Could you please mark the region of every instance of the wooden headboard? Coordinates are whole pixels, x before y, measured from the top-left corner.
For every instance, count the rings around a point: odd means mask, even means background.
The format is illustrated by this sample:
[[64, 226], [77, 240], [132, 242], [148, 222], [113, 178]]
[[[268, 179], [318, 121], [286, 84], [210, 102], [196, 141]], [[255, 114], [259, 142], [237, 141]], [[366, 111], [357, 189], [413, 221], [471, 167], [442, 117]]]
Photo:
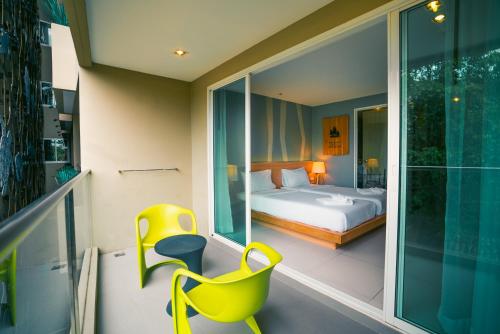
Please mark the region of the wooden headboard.
[[271, 169], [271, 174], [272, 182], [276, 185], [277, 189], [282, 187], [282, 180], [281, 169], [296, 169], [302, 167], [304, 167], [308, 174], [311, 181], [313, 176], [311, 172], [313, 161], [296, 161], [294, 162], [260, 162], [251, 164], [251, 171], [258, 171], [262, 170]]

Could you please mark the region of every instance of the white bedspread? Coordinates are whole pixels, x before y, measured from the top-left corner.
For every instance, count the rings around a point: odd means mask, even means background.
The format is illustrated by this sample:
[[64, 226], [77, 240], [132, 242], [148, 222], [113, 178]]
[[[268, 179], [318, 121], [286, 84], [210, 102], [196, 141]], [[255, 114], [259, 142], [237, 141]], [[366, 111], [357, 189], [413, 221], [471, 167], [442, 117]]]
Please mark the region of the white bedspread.
[[263, 212], [277, 217], [339, 232], [345, 232], [376, 216], [377, 208], [375, 204], [371, 201], [361, 200], [354, 200], [354, 205], [322, 205], [316, 198], [328, 198], [328, 195], [300, 191], [291, 189], [274, 189], [265, 191], [257, 192], [252, 193], [251, 206], [252, 210]]
[[380, 215], [386, 213], [386, 193], [380, 194], [375, 194], [365, 195], [358, 192], [356, 188], [340, 187], [335, 186], [331, 185], [305, 185], [300, 187], [288, 188], [284, 188], [287, 189], [296, 190], [304, 192], [308, 192], [316, 194], [339, 194], [352, 199], [364, 200], [373, 202], [376, 205], [377, 209], [376, 215]]

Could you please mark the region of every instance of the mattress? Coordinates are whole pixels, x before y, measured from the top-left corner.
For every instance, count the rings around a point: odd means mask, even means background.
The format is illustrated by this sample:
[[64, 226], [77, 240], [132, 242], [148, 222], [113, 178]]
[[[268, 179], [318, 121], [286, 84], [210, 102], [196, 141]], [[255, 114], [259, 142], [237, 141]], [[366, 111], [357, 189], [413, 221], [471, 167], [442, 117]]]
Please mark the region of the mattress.
[[376, 205], [377, 210], [376, 215], [381, 215], [386, 213], [386, 193], [381, 194], [377, 194], [363, 195], [359, 193], [356, 188], [339, 187], [332, 185], [304, 185], [304, 186], [289, 188], [284, 189], [296, 190], [304, 192], [309, 192], [317, 194], [325, 194], [332, 195], [339, 194], [355, 200], [361, 200], [370, 201]]
[[262, 212], [276, 217], [338, 232], [344, 232], [357, 226], [375, 217], [377, 212], [377, 206], [371, 201], [355, 199], [353, 205], [325, 205], [320, 203], [317, 199], [330, 197], [329, 195], [306, 192], [292, 189], [274, 189], [265, 191], [257, 192], [252, 192], [251, 205], [252, 210]]

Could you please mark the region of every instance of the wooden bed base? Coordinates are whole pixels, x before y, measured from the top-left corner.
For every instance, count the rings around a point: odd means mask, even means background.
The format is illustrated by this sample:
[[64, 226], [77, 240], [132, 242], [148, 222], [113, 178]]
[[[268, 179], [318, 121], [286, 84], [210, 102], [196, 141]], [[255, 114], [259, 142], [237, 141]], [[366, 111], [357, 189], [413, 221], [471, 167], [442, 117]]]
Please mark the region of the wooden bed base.
[[385, 214], [377, 216], [345, 232], [336, 232], [323, 228], [315, 227], [298, 222], [283, 219], [261, 212], [252, 210], [252, 219], [265, 226], [278, 231], [303, 239], [313, 242], [332, 249], [336, 249], [337, 247], [353, 240], [385, 224], [386, 220], [386, 216]]

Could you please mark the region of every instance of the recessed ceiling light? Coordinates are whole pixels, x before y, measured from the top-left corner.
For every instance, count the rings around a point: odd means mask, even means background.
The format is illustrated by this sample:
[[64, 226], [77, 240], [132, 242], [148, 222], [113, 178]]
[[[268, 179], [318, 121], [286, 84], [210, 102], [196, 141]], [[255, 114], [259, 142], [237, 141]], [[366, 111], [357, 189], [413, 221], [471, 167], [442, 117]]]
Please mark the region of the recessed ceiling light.
[[442, 23], [446, 20], [446, 16], [443, 14], [439, 14], [434, 17], [433, 21], [440, 24], [441, 23]]
[[439, 9], [441, 5], [441, 2], [437, 0], [435, 1], [431, 1], [426, 5], [427, 9], [431, 11], [432, 12], [436, 13]]
[[188, 52], [184, 50], [180, 49], [178, 49], [174, 51], [174, 54], [178, 56], [185, 56]]

